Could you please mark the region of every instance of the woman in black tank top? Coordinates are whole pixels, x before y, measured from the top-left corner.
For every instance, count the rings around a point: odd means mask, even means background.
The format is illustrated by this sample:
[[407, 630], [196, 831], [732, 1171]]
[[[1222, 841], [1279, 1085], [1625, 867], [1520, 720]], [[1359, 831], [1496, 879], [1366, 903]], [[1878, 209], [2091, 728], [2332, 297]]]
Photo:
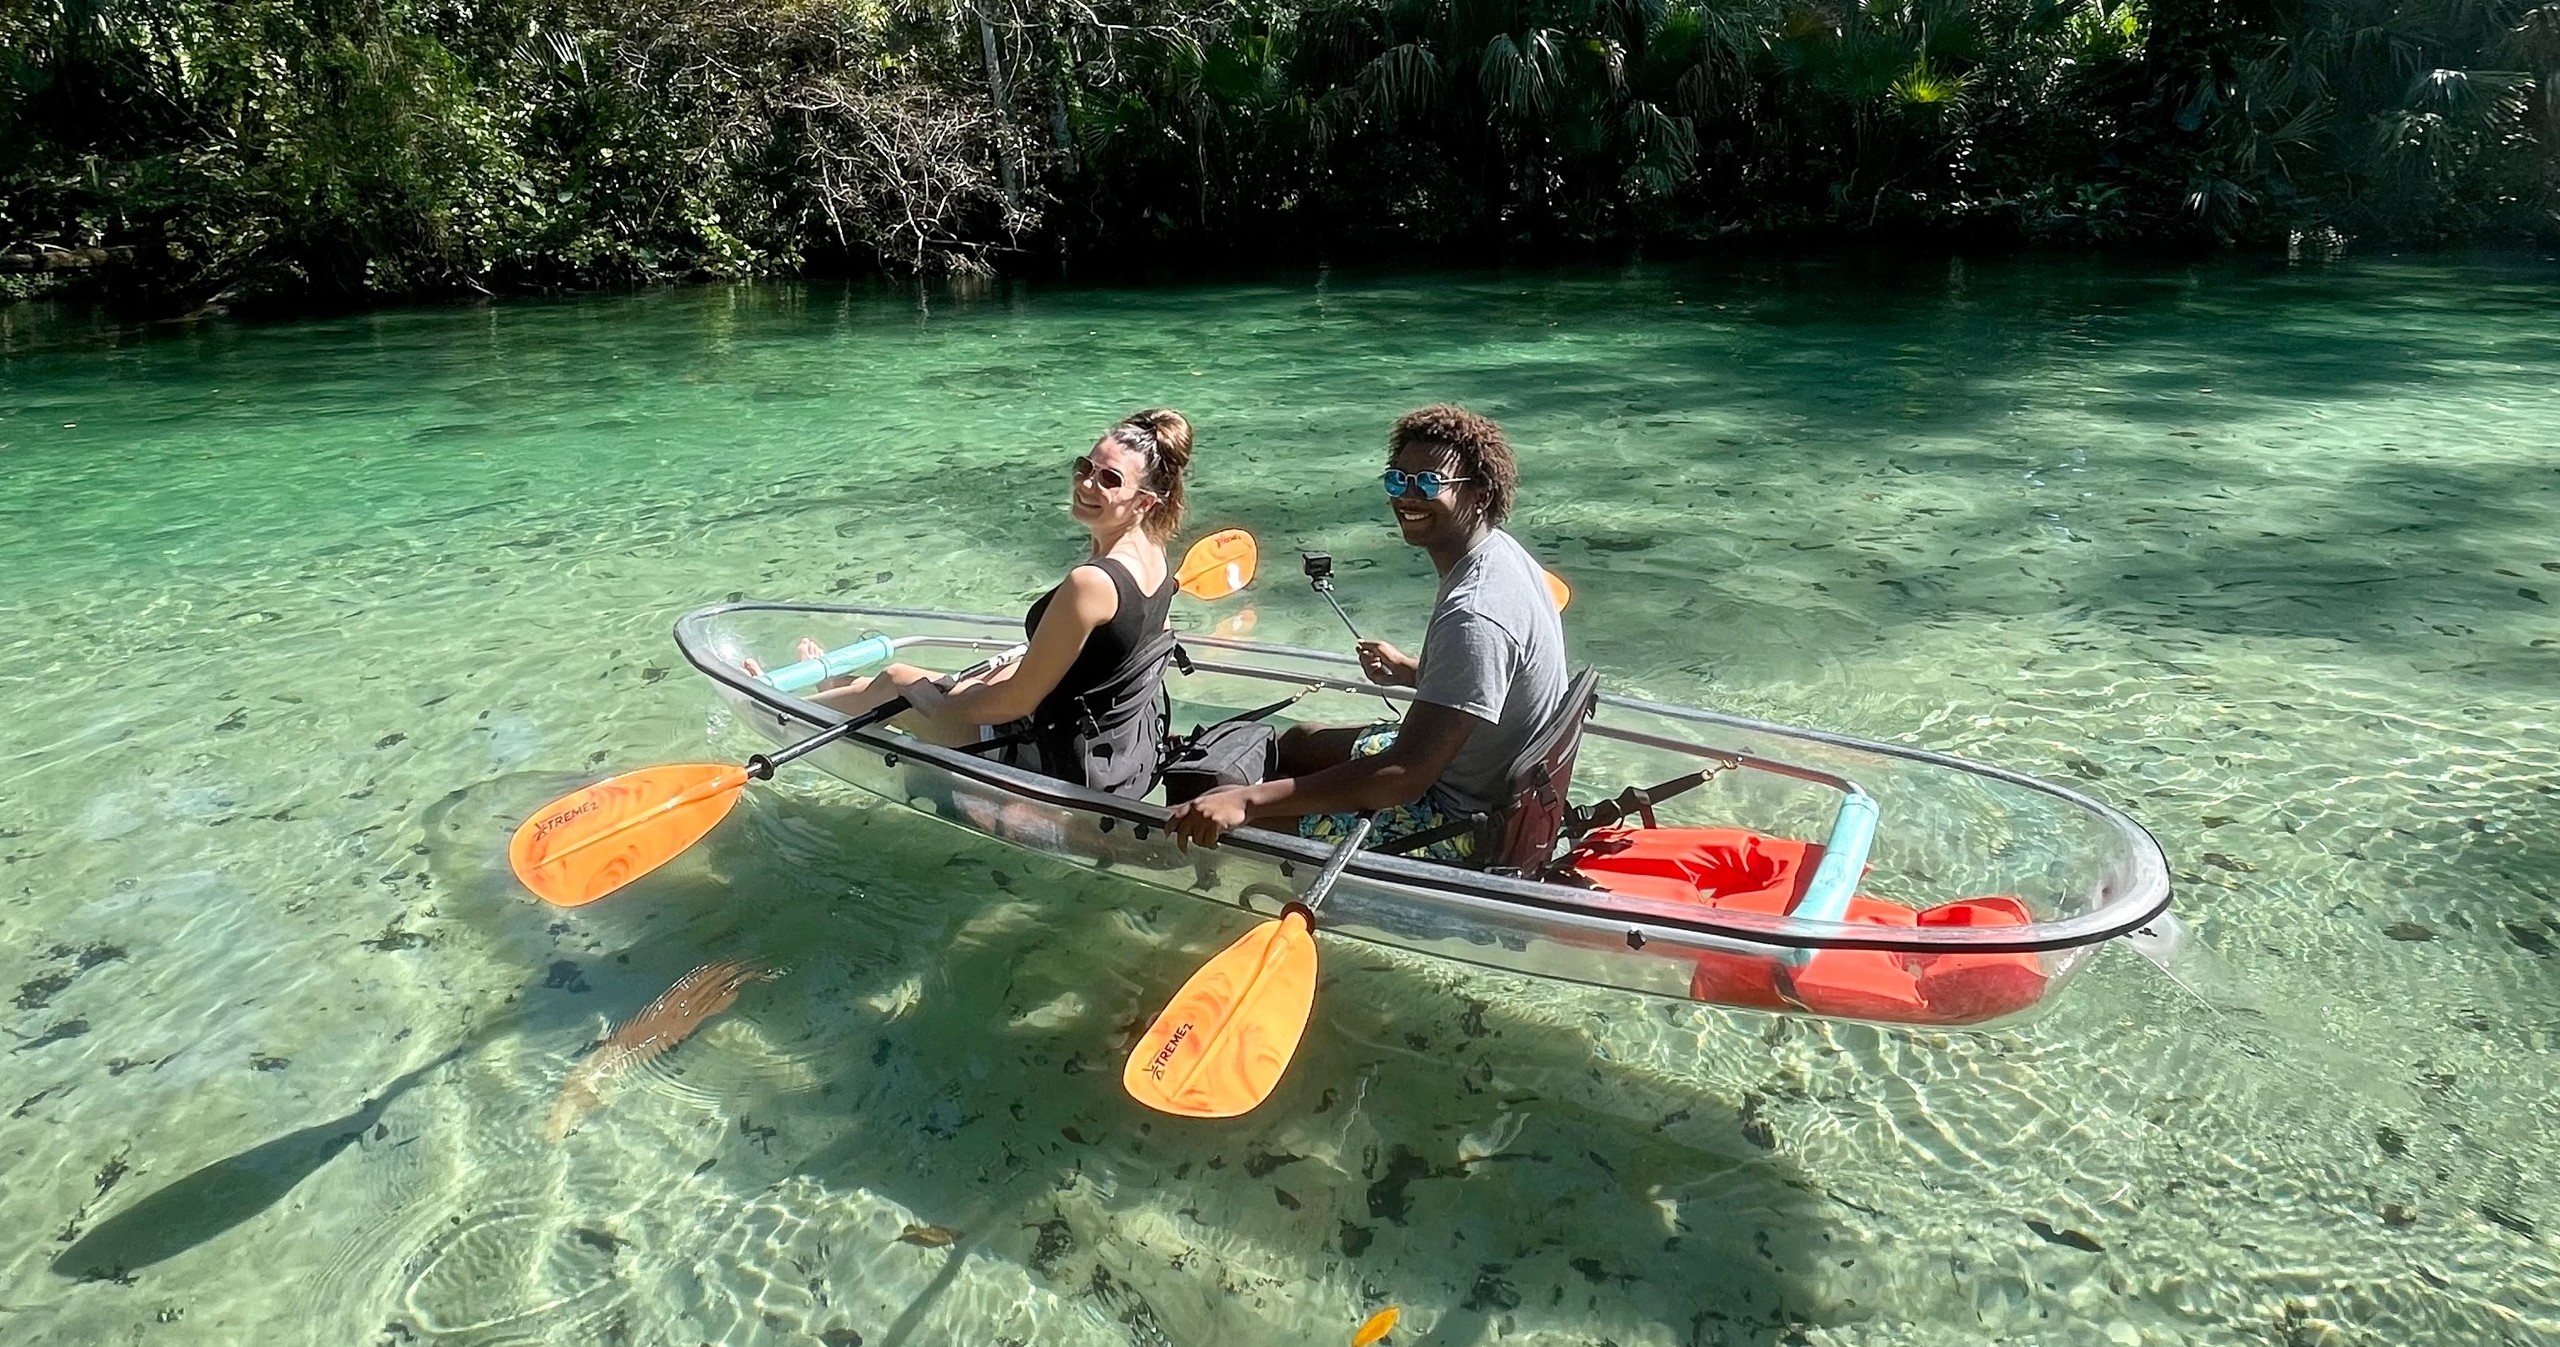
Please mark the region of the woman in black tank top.
[[[1032, 605], [1025, 619], [1029, 647], [1023, 658], [987, 677], [944, 689], [930, 670], [895, 663], [871, 677], [826, 685], [813, 698], [853, 715], [904, 695], [914, 708], [892, 722], [929, 741], [961, 747], [993, 739], [1024, 741], [1088, 715], [1085, 704], [1100, 693], [1155, 693], [1129, 687], [1131, 660], [1163, 629], [1177, 585], [1163, 543], [1180, 527], [1192, 436], [1188, 420], [1168, 408], [1135, 413], [1110, 429], [1074, 463], [1069, 512], [1092, 536], [1089, 556]], [[1042, 769], [1097, 788], [1140, 794], [1152, 784], [1153, 762], [1144, 763], [1143, 782], [1117, 771], [1107, 780], [1085, 780], [1095, 773], [1051, 750]]]
[[[1114, 588], [1116, 605], [1111, 619], [1089, 632], [1079, 653], [1034, 714], [1097, 690], [1154, 636], [1165, 628], [1178, 583], [1167, 568], [1160, 572], [1161, 580], [1154, 594], [1145, 591], [1129, 566], [1118, 557], [1106, 555], [1081, 567], [1031, 604], [1025, 619], [1026, 640], [1036, 639], [1041, 624], [1053, 601], [1080, 573], [1089, 569], [1102, 571]], [[1156, 550], [1161, 566], [1162, 548]]]

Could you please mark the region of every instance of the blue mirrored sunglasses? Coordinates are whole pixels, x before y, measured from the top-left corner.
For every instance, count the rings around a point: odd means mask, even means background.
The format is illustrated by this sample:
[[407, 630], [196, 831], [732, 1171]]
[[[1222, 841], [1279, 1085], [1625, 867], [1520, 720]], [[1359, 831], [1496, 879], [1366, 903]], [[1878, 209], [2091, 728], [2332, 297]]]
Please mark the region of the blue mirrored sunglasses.
[[1467, 476], [1445, 476], [1435, 471], [1425, 471], [1411, 475], [1393, 468], [1383, 471], [1381, 479], [1386, 493], [1392, 498], [1406, 496], [1409, 486], [1417, 490], [1424, 499], [1439, 499], [1450, 486], [1475, 479]]

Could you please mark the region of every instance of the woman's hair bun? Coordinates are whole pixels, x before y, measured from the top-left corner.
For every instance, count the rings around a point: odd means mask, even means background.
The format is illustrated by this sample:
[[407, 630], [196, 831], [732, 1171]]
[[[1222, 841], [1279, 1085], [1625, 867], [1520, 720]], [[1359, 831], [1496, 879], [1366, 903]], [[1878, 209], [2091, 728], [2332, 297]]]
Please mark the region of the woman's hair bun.
[[1156, 408], [1138, 412], [1128, 417], [1123, 424], [1144, 429], [1152, 439], [1159, 454], [1176, 468], [1187, 464], [1192, 452], [1192, 428], [1190, 422], [1178, 411], [1167, 408]]
[[1193, 448], [1193, 426], [1183, 414], [1170, 408], [1151, 408], [1131, 414], [1115, 426], [1109, 437], [1120, 438], [1145, 455], [1150, 465], [1145, 488], [1156, 495], [1158, 503], [1146, 520], [1147, 533], [1162, 541], [1180, 529], [1187, 496], [1185, 479]]

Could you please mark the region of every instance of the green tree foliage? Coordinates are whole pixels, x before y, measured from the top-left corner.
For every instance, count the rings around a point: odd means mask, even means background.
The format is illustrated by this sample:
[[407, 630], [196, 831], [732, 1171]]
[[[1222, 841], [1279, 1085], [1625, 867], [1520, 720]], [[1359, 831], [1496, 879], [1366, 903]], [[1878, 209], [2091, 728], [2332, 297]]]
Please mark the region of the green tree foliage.
[[2210, 227], [2230, 237], [2273, 225], [2350, 232], [2424, 243], [2481, 231], [2550, 232], [2560, 220], [2560, 4], [2497, 0], [2321, 0], [2293, 14], [2257, 14], [2244, 23], [2190, 32], [2170, 54], [2176, 125], [2201, 142], [2190, 171], [2189, 205]]
[[2560, 231], [2560, 0], [1543, 0], [0, 0], [0, 284], [54, 260], [117, 248], [145, 289], [196, 298], [238, 292], [381, 294], [591, 285], [802, 268], [982, 271], [1008, 252], [1633, 239], [1747, 232], [1978, 232], [2013, 238], [2441, 239]]
[[966, 88], [971, 62], [944, 16], [853, 0], [62, 0], [0, 8], [0, 248], [130, 245], [157, 270], [154, 282], [188, 293], [258, 290], [387, 293], [609, 283], [799, 267], [814, 253], [861, 265], [968, 268], [1036, 223], [996, 188], [997, 120], [983, 93]]

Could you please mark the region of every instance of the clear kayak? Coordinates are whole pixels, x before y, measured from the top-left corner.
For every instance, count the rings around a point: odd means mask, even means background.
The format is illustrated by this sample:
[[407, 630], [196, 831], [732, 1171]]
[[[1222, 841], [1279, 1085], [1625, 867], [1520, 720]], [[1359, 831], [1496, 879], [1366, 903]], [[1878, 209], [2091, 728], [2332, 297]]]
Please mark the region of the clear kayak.
[[[2021, 1023], [2043, 1011], [2105, 941], [2142, 929], [2168, 909], [2168, 869], [2156, 840], [2120, 812], [2068, 788], [1939, 754], [1603, 693], [1584, 730], [1566, 794], [1583, 805], [1549, 865], [1509, 874], [1365, 852], [1353, 859], [1322, 912], [1324, 932], [1504, 970], [1747, 1009], [1888, 1024], [1985, 1027]], [[1159, 802], [1117, 798], [881, 728], [854, 733], [811, 754], [809, 761], [858, 788], [994, 840], [1269, 917], [1326, 861], [1328, 844], [1258, 827], [1233, 830], [1218, 847], [1183, 850], [1163, 832]], [[956, 670], [1016, 644], [1018, 620], [888, 608], [749, 602], [705, 606], [677, 623], [678, 647], [752, 728], [777, 743], [796, 741], [846, 718], [805, 695], [822, 679], [900, 662]], [[1304, 691], [1288, 719], [1357, 724], [1389, 718], [1408, 693], [1366, 684], [1350, 656], [1206, 635], [1184, 635], [1185, 660], [1165, 678], [1176, 732]], [[821, 659], [796, 658], [803, 637], [828, 650]]]

